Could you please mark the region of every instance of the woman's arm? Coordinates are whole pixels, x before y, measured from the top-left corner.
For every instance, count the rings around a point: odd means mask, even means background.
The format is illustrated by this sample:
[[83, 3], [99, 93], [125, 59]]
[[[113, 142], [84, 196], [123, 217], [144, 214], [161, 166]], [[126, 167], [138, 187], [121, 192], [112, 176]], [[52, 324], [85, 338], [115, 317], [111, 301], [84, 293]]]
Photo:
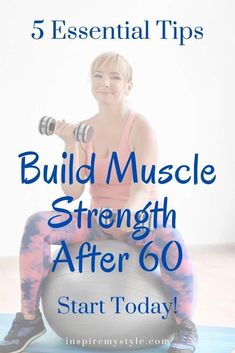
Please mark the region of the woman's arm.
[[[80, 166], [86, 164], [86, 152], [84, 148], [81, 143], [76, 141], [74, 137], [73, 130], [74, 132], [75, 125], [67, 123], [63, 120], [61, 121], [57, 121], [55, 130], [55, 134], [63, 140], [65, 144], [65, 151], [68, 157], [62, 162], [65, 164], [67, 171], [69, 167], [68, 165], [69, 161], [69, 154], [74, 154], [74, 167], [73, 172], [76, 172]], [[74, 199], [78, 199], [82, 194], [85, 188], [85, 184], [80, 184], [74, 180], [73, 184], [70, 185], [66, 177], [66, 182], [61, 184], [62, 189], [66, 195], [71, 195]], [[85, 178], [85, 173], [83, 169], [80, 175], [81, 178]]]

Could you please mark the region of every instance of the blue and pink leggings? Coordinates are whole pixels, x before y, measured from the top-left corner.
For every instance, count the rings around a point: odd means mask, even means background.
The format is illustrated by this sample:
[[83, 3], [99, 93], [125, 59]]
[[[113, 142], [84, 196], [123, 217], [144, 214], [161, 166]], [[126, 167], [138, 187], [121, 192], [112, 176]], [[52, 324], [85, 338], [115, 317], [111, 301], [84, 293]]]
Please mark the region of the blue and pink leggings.
[[[20, 252], [20, 261], [21, 291], [22, 295], [21, 300], [22, 305], [21, 310], [23, 314], [33, 314], [38, 311], [41, 294], [44, 281], [49, 271], [51, 259], [51, 245], [60, 244], [62, 239], [68, 244], [81, 243], [87, 241], [106, 239], [111, 239], [113, 235], [104, 233], [101, 227], [99, 232], [84, 227], [80, 229], [76, 226], [76, 216], [66, 227], [54, 229], [48, 226], [48, 220], [56, 213], [53, 211], [35, 213], [29, 218], [26, 224], [22, 240]], [[180, 267], [175, 271], [169, 272], [160, 264], [161, 276], [164, 286], [169, 294], [170, 298], [177, 297], [177, 314], [174, 316], [178, 324], [185, 319], [191, 318], [193, 313], [194, 279], [192, 265], [187, 250], [181, 237], [178, 231], [170, 227], [159, 227], [154, 230], [143, 240], [134, 240], [129, 233], [121, 237], [121, 239], [138, 247], [143, 245], [152, 240], [153, 242], [150, 247], [151, 252], [155, 252], [160, 258], [163, 247], [171, 240], [178, 241], [182, 247], [183, 257]], [[176, 264], [178, 257], [178, 252], [175, 244], [169, 248], [168, 259], [168, 265], [172, 267]], [[86, 220], [82, 223], [86, 225]]]

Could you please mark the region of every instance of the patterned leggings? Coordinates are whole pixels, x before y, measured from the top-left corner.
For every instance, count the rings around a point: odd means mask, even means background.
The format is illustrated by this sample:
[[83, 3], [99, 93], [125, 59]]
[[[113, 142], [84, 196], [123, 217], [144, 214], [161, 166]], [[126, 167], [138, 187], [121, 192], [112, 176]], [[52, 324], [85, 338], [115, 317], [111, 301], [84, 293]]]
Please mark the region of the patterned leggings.
[[[26, 223], [21, 245], [20, 254], [21, 298], [21, 310], [23, 314], [35, 314], [38, 310], [44, 280], [48, 274], [51, 260], [51, 245], [60, 244], [62, 239], [68, 244], [81, 243], [87, 241], [106, 239], [112, 239], [112, 235], [104, 233], [101, 227], [99, 232], [95, 232], [94, 229], [89, 229], [84, 226], [81, 229], [77, 228], [76, 217], [65, 227], [55, 229], [48, 226], [48, 220], [56, 214], [53, 210], [48, 212], [39, 212], [32, 215]], [[160, 257], [163, 248], [169, 241], [174, 240], [179, 242], [182, 248], [183, 254], [182, 262], [180, 266], [177, 270], [170, 272], [163, 267], [160, 261], [161, 278], [170, 298], [177, 297], [177, 312], [175, 319], [177, 323], [192, 316], [193, 308], [193, 297], [194, 293], [193, 288], [194, 280], [191, 262], [183, 241], [178, 231], [170, 227], [158, 227], [149, 234], [145, 239], [139, 240], [134, 240], [129, 233], [125, 234], [120, 238], [128, 243], [141, 247], [149, 241], [153, 241], [149, 249]], [[168, 249], [168, 267], [174, 267], [178, 258], [178, 251], [175, 244]], [[82, 224], [87, 224], [86, 219], [84, 219]]]

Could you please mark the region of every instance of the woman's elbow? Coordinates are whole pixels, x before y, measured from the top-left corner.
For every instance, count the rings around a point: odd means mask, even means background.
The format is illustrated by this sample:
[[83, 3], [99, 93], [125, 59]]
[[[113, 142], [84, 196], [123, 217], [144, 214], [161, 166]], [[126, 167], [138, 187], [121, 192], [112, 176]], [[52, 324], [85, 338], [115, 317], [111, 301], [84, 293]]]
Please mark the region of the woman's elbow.
[[73, 189], [63, 186], [62, 185], [62, 189], [65, 195], [68, 196], [72, 196], [73, 198], [73, 200], [75, 200], [79, 199], [82, 195], [85, 189], [85, 185], [80, 185], [80, 186], [75, 189], [74, 187]]

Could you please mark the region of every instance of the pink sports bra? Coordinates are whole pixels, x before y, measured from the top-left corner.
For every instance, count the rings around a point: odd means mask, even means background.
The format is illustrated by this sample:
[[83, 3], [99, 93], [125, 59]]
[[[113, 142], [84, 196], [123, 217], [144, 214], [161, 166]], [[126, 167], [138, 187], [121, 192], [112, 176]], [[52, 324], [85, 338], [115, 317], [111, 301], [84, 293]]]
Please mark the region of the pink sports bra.
[[[120, 183], [117, 177], [114, 168], [111, 177], [109, 185], [106, 182], [107, 175], [109, 166], [110, 165], [111, 155], [110, 155], [105, 158], [95, 158], [95, 166], [94, 175], [95, 183], [90, 185], [91, 204], [91, 208], [99, 208], [106, 207], [111, 208], [114, 210], [121, 208], [124, 208], [129, 196], [130, 192], [130, 188], [132, 184], [132, 172], [130, 167], [128, 168], [122, 183]], [[126, 164], [130, 154], [129, 142], [129, 138], [131, 127], [135, 117], [135, 113], [131, 112], [128, 118], [119, 144], [116, 150], [121, 170], [122, 170]], [[87, 158], [89, 162], [91, 155], [94, 151], [93, 142], [93, 138], [86, 146]]]

